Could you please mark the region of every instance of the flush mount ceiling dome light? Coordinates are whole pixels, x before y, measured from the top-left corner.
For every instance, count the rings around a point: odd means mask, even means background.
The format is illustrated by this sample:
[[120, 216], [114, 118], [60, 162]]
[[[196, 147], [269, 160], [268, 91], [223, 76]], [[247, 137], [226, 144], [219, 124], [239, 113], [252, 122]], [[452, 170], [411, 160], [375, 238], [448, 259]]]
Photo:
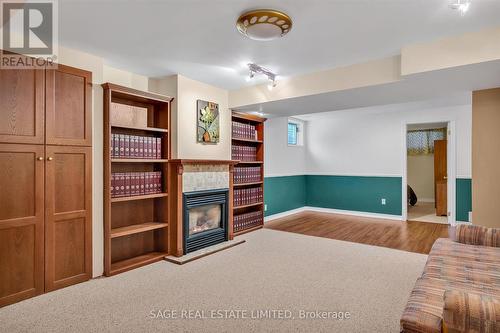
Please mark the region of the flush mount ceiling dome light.
[[267, 41], [279, 38], [287, 34], [292, 29], [292, 19], [286, 14], [276, 10], [262, 9], [254, 10], [243, 13], [238, 19], [236, 25], [239, 32], [251, 39], [261, 41]]
[[450, 4], [450, 7], [455, 10], [459, 11], [462, 16], [464, 16], [469, 9], [471, 4], [471, 0], [452, 0]]

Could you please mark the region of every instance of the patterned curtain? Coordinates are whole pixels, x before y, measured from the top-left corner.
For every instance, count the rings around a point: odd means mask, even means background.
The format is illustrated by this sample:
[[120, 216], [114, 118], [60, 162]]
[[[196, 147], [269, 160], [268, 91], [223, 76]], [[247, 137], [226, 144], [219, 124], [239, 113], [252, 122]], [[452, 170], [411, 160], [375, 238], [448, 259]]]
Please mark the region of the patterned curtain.
[[434, 153], [434, 140], [442, 140], [446, 138], [446, 128], [441, 128], [439, 129], [413, 130], [408, 131], [407, 136], [407, 149], [409, 155], [426, 155]]

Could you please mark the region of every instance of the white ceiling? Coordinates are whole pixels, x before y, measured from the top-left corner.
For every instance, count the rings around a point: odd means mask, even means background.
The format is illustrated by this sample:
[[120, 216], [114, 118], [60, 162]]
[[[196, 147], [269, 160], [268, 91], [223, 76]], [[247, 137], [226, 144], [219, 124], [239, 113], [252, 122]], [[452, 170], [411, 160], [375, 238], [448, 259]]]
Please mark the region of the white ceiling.
[[[500, 25], [500, 0], [473, 0], [470, 11], [463, 17], [448, 7], [449, 0], [226, 0], [64, 0], [59, 2], [60, 45], [85, 51], [103, 57], [109, 65], [152, 77], [168, 75], [176, 73], [227, 89], [236, 89], [256, 82], [247, 83], [245, 79], [248, 73], [244, 65], [250, 61], [269, 68], [282, 76], [289, 76], [356, 63], [398, 54], [402, 46], [419, 42]], [[292, 31], [284, 38], [269, 42], [259, 42], [246, 39], [238, 33], [235, 27], [235, 20], [243, 11], [261, 7], [282, 9], [292, 17], [294, 24]]]

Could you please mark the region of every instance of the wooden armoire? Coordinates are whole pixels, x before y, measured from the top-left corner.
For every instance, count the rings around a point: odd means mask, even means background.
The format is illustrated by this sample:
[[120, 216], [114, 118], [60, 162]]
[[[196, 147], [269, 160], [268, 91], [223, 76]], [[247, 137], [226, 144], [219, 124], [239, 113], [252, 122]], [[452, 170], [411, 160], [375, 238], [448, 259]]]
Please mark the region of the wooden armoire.
[[20, 300], [90, 279], [92, 266], [92, 119], [92, 80], [90, 72], [61, 65], [56, 68], [36, 69], [0, 69], [0, 307]]

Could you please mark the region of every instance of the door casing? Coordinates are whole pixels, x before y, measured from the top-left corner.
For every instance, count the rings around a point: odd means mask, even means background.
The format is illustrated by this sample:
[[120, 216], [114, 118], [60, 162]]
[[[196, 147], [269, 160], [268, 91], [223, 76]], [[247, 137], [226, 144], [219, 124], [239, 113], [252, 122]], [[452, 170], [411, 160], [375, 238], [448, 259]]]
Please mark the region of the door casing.
[[416, 121], [402, 121], [402, 150], [401, 154], [402, 158], [402, 221], [407, 221], [408, 216], [407, 203], [407, 131], [408, 125], [415, 124], [428, 124], [440, 122], [447, 123], [447, 138], [448, 142], [447, 153], [447, 171], [448, 175], [447, 192], [447, 196], [448, 224], [452, 225], [456, 225], [456, 124], [454, 120], [446, 119], [428, 119], [430, 120]]

